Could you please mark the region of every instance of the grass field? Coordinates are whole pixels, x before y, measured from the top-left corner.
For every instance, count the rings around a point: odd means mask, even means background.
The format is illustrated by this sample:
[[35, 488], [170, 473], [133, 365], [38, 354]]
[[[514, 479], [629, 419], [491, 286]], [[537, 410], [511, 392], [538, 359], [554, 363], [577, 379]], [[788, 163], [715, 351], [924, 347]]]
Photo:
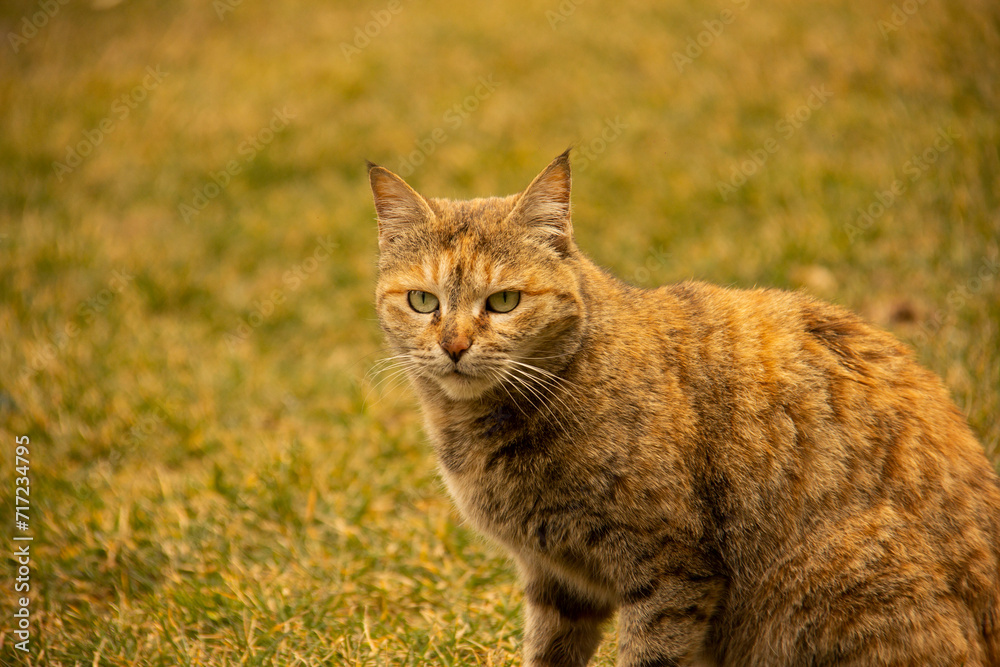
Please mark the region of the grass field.
[[[42, 665], [518, 665], [520, 591], [505, 557], [463, 526], [444, 493], [406, 385], [368, 373], [382, 353], [372, 302], [377, 237], [363, 161], [382, 162], [428, 195], [461, 197], [516, 192], [565, 147], [574, 144], [574, 216], [578, 242], [600, 263], [642, 286], [693, 278], [729, 285], [799, 288], [854, 309], [912, 344], [922, 362], [941, 374], [995, 462], [1000, 454], [1000, 6], [990, 0], [623, 2], [608, 6], [582, 0], [317, 2], [37, 0], [2, 3], [0, 22], [0, 445], [4, 572], [0, 606], [0, 663]], [[17, 650], [14, 540], [31, 534], [29, 652]], [[29, 436], [29, 531], [15, 527], [15, 438]], [[612, 629], [597, 664], [614, 664]]]

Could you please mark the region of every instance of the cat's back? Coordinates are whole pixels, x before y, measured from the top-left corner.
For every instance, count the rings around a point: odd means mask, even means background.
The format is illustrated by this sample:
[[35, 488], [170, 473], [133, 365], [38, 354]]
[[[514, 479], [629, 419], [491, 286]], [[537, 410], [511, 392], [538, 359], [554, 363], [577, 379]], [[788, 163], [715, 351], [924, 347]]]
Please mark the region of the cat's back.
[[685, 406], [697, 426], [688, 448], [697, 477], [705, 481], [703, 496], [715, 523], [713, 529], [733, 577], [734, 596], [777, 602], [767, 613], [775, 625], [749, 623], [734, 607], [730, 616], [733, 652], [751, 656], [759, 642], [776, 640], [801, 611], [779, 601], [810, 599], [797, 585], [830, 586], [832, 591], [855, 590], [858, 609], [845, 605], [842, 618], [823, 621], [848, 625], [865, 614], [864, 607], [898, 614], [915, 600], [932, 615], [956, 605], [954, 633], [983, 638], [981, 665], [1000, 658], [1000, 484], [983, 450], [939, 379], [915, 361], [913, 353], [897, 339], [846, 310], [799, 293], [770, 290], [732, 290], [689, 281], [647, 293], [651, 352], [665, 357], [677, 390], [666, 402]]
[[[991, 488], [985, 493], [1000, 506], [1000, 491], [983, 450], [938, 377], [918, 364], [912, 351], [891, 334], [873, 326], [850, 311], [797, 292], [769, 289], [737, 290], [691, 281], [658, 289], [650, 294], [659, 354], [664, 354], [703, 424], [701, 433], [739, 440], [752, 447], [752, 443], [787, 442], [799, 448], [810, 445], [833, 448], [853, 481], [875, 486], [910, 472], [935, 479], [934, 466], [952, 469], [957, 474], [977, 476], [983, 470]], [[871, 478], [860, 472], [867, 467]]]

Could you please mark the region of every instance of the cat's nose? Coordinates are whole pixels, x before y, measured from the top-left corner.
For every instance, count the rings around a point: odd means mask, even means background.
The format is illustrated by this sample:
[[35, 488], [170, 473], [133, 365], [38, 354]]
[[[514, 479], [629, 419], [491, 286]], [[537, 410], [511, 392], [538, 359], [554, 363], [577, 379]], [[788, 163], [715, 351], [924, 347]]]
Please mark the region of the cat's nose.
[[471, 346], [472, 342], [469, 337], [463, 334], [440, 341], [440, 345], [452, 360], [457, 364], [461, 357]]

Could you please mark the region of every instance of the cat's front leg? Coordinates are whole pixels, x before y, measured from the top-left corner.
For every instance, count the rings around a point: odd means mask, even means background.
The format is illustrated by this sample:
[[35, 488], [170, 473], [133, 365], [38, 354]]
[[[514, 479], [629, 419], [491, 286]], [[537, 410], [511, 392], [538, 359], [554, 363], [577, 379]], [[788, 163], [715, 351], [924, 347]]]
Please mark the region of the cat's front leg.
[[525, 624], [524, 661], [525, 667], [582, 667], [586, 665], [600, 642], [602, 631], [601, 625], [615, 612], [613, 603], [592, 592], [588, 593], [562, 580], [538, 566], [522, 563], [521, 569], [525, 593]]
[[622, 606], [619, 613], [619, 667], [704, 667], [717, 664], [713, 658], [710, 643], [711, 625], [724, 591], [722, 582], [713, 578], [691, 580], [680, 576], [665, 577], [644, 590], [642, 595]]

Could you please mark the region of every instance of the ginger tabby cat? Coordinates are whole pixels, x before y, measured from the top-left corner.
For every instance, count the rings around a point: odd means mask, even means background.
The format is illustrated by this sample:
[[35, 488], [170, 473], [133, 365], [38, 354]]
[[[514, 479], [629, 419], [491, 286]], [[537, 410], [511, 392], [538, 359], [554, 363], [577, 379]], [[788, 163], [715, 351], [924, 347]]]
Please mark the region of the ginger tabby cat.
[[504, 546], [517, 564], [525, 592], [524, 664], [529, 667], [586, 665], [597, 648], [605, 622], [618, 612], [618, 664], [627, 667], [712, 666], [1000, 666], [1000, 480], [943, 385], [896, 339], [845, 310], [798, 293], [761, 289], [744, 291], [691, 282], [648, 290], [627, 285], [594, 265], [573, 242], [568, 151], [550, 164], [522, 194], [465, 201], [425, 199], [387, 169], [368, 165], [379, 229], [378, 317], [389, 343], [414, 384], [447, 487], [462, 513], [475, 527]]

